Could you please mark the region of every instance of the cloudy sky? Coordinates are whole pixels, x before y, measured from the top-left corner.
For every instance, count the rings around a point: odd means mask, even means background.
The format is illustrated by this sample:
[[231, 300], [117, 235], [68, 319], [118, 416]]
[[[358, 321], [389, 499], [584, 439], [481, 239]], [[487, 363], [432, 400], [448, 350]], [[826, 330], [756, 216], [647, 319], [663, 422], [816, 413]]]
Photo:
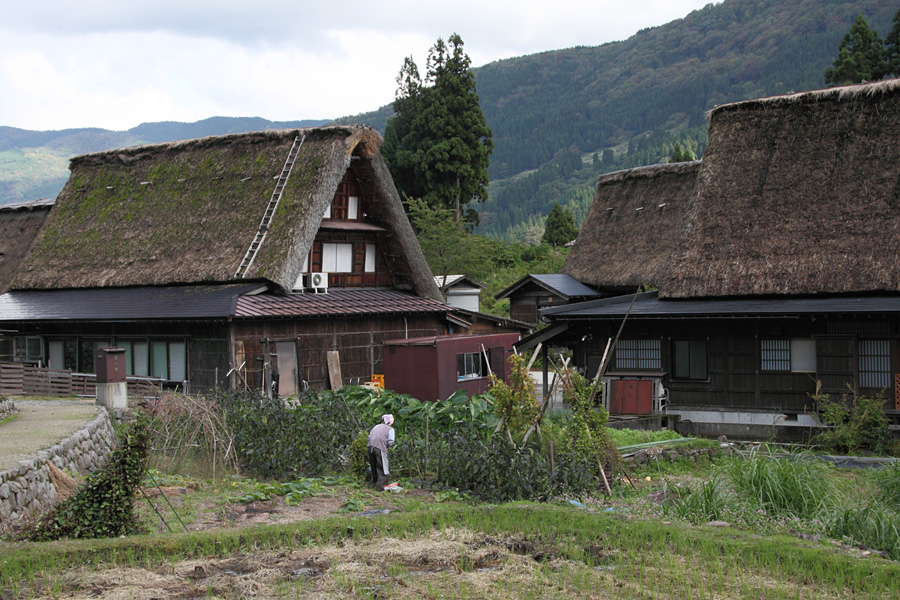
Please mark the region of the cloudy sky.
[[124, 130], [145, 122], [170, 120], [190, 122], [213, 116], [257, 116], [272, 120], [327, 119], [373, 110], [394, 100], [395, 78], [405, 56], [412, 56], [423, 72], [428, 50], [437, 38], [459, 32], [474, 66], [509, 57], [581, 45], [591, 46], [626, 39], [639, 30], [681, 18], [713, 0], [454, 0], [448, 3], [425, 0], [215, 0], [32, 0], [5, 3], [0, 21], [0, 125], [39, 130], [90, 127]]

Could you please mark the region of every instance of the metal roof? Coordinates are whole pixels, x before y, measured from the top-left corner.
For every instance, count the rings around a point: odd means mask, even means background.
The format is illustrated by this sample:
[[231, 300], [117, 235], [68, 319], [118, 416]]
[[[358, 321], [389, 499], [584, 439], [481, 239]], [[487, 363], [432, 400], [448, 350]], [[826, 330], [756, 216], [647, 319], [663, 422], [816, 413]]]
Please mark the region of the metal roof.
[[580, 282], [567, 274], [529, 274], [496, 295], [495, 298], [500, 299], [507, 297], [526, 284], [533, 281], [542, 287], [566, 299], [580, 297], [595, 297], [600, 295], [596, 290]]
[[[655, 291], [637, 295], [630, 313], [631, 317], [657, 318], [666, 317], [698, 318], [719, 317], [746, 317], [830, 314], [900, 313], [900, 296], [846, 296], [824, 297], [687, 300], [660, 300]], [[634, 295], [626, 295], [543, 309], [541, 315], [553, 319], [568, 320], [611, 317], [616, 318], [624, 316], [628, 311]]]
[[0, 296], [0, 321], [102, 320], [107, 321], [171, 319], [224, 318], [233, 315], [238, 296], [265, 288], [256, 283], [249, 284], [115, 288], [102, 288], [71, 290], [40, 290], [12, 291]]
[[432, 299], [392, 290], [356, 289], [333, 289], [324, 294], [309, 293], [280, 296], [268, 294], [242, 297], [238, 299], [235, 317], [257, 318], [262, 317], [307, 317], [330, 316], [351, 316], [411, 313], [445, 313], [451, 310], [450, 306]]
[[[452, 275], [446, 275], [446, 287], [449, 288], [454, 286], [458, 283], [465, 283], [467, 282], [473, 286], [484, 289], [485, 285], [462, 274], [454, 274]], [[435, 275], [434, 278], [436, 284], [439, 288], [444, 287], [445, 276], [441, 275]]]

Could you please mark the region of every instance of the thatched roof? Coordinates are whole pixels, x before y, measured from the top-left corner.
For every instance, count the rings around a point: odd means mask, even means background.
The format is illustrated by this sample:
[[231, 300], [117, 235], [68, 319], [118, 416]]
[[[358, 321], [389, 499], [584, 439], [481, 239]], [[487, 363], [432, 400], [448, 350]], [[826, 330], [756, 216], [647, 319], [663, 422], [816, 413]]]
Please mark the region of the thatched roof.
[[683, 242], [675, 252], [659, 295], [671, 298], [900, 291], [900, 146], [900, 79], [873, 84], [852, 86], [724, 105], [710, 112], [709, 139], [689, 213]]
[[368, 127], [344, 126], [227, 135], [91, 154], [72, 159], [71, 177], [57, 199], [57, 204], [11, 286], [16, 289], [85, 288], [192, 283], [223, 283], [235, 280], [235, 274], [254, 237], [295, 138], [304, 140], [265, 241], [244, 279], [271, 281], [284, 290], [292, 289], [324, 214], [346, 170], [351, 167], [364, 191], [374, 197], [370, 219], [388, 231], [388, 245], [397, 250], [391, 265], [396, 287], [439, 300], [439, 294], [379, 152], [380, 136]]
[[560, 271], [583, 283], [603, 289], [633, 289], [644, 283], [658, 284], [670, 253], [680, 240], [683, 232], [683, 219], [693, 191], [700, 162], [685, 162], [643, 167], [612, 173], [599, 178], [596, 195], [576, 241]]
[[53, 200], [39, 200], [35, 201], [0, 205], [0, 294], [5, 292], [20, 263], [31, 247], [53, 204]]

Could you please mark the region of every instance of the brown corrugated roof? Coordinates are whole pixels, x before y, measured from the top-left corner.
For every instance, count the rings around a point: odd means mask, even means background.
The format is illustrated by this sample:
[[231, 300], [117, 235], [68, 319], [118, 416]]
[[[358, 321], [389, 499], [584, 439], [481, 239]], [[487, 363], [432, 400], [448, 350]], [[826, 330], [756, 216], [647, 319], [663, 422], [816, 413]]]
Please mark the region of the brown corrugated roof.
[[435, 300], [390, 290], [354, 289], [341, 289], [322, 294], [307, 293], [286, 296], [270, 295], [242, 296], [238, 300], [235, 316], [239, 318], [280, 317], [307, 317], [418, 313], [445, 313], [450, 311], [451, 307]]

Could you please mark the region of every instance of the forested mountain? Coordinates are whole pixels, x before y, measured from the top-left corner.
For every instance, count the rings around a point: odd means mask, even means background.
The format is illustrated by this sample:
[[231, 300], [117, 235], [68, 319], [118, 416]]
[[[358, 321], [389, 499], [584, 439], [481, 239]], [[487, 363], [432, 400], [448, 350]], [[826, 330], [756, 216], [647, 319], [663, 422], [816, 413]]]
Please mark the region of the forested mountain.
[[[624, 41], [552, 51], [491, 63], [474, 70], [484, 118], [493, 131], [490, 197], [481, 207], [482, 234], [532, 242], [540, 239], [544, 218], [555, 202], [570, 208], [579, 225], [591, 200], [597, 174], [623, 168], [666, 161], [677, 141], [701, 155], [706, 143], [705, 112], [715, 104], [822, 87], [824, 71], [834, 61], [841, 39], [860, 12], [882, 37], [889, 31], [891, 19], [900, 7], [900, 0], [723, 0], [664, 25], [643, 30]], [[56, 195], [46, 177], [24, 184], [26, 177], [10, 178], [9, 163], [36, 173], [53, 164], [59, 189], [64, 181], [68, 155], [120, 146], [227, 132], [215, 127], [228, 124], [213, 118], [196, 124], [146, 124], [124, 133], [93, 130], [41, 133], [0, 128], [0, 202]], [[367, 123], [382, 132], [392, 110], [389, 104], [374, 112], [338, 119], [342, 123]], [[247, 119], [240, 127], [259, 128], [297, 126]]]
[[[671, 23], [640, 31], [626, 41], [548, 52], [491, 63], [475, 70], [482, 110], [493, 133], [490, 199], [481, 207], [482, 234], [531, 241], [542, 232], [542, 219], [556, 202], [569, 205], [576, 218], [583, 214], [593, 195], [593, 181], [599, 173], [637, 165], [664, 162], [670, 155], [675, 141], [687, 141], [699, 155], [705, 146], [705, 112], [717, 104], [822, 87], [824, 71], [834, 61], [841, 39], [861, 11], [871, 26], [883, 36], [890, 30], [891, 19], [900, 7], [898, 0], [726, 0], [719, 4], [711, 4]], [[568, 150], [582, 155], [589, 167], [578, 172], [556, 166]], [[382, 111], [346, 119], [383, 127], [386, 114]], [[612, 160], [592, 161], [593, 152], [602, 157], [606, 149], [612, 150]], [[517, 175], [543, 166], [543, 173]], [[551, 178], [549, 168], [555, 168], [560, 176]]]

